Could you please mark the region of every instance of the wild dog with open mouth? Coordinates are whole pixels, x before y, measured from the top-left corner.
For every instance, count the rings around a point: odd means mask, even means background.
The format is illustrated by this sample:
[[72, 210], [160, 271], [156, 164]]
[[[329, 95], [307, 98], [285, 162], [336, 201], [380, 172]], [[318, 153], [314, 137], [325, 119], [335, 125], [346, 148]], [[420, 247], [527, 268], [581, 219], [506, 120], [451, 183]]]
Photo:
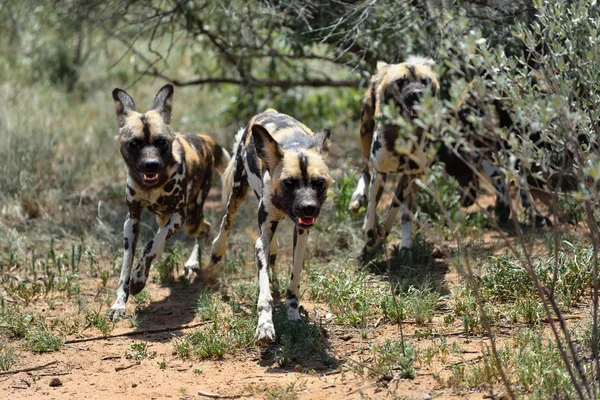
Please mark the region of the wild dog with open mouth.
[[[377, 73], [373, 76], [363, 100], [362, 107], [360, 130], [363, 159], [363, 170], [356, 189], [351, 198], [350, 210], [356, 214], [366, 199], [366, 193], [369, 192], [369, 201], [363, 227], [366, 241], [361, 257], [364, 261], [368, 260], [389, 234], [394, 220], [401, 207], [404, 206], [401, 247], [405, 252], [411, 249], [411, 220], [410, 216], [417, 190], [414, 180], [432, 161], [422, 153], [424, 134], [418, 130], [419, 143], [411, 143], [411, 149], [400, 149], [395, 145], [399, 135], [399, 127], [383, 118], [382, 106], [391, 102], [400, 108], [401, 115], [411, 121], [418, 117], [418, 103], [421, 93], [429, 87], [435, 95], [439, 85], [433, 69], [433, 60], [412, 56], [405, 63], [397, 64], [378, 63]], [[502, 146], [491, 142], [485, 143], [473, 134], [472, 144], [476, 149], [468, 153], [461, 149], [453, 150], [441, 143], [435, 159], [443, 162], [447, 173], [457, 179], [461, 196], [460, 203], [463, 208], [473, 204], [476, 198], [479, 181], [476, 170], [481, 168], [483, 174], [489, 177], [497, 193], [496, 209], [498, 213], [508, 219], [508, 204], [506, 200], [509, 193], [505, 175], [491, 160], [490, 149], [498, 149]], [[377, 226], [376, 208], [382, 194], [388, 173], [398, 172], [402, 174], [390, 208], [382, 224]], [[538, 225], [549, 224], [549, 220], [540, 214], [529, 197], [525, 183], [521, 182], [521, 200], [524, 207], [529, 210]], [[515, 129], [508, 113], [499, 103], [494, 103], [501, 128]], [[459, 116], [460, 124], [469, 127], [468, 116], [471, 111], [467, 110]]]
[[[166, 242], [185, 222], [188, 235], [197, 237], [191, 256], [184, 265], [184, 272], [199, 271], [201, 257], [200, 240], [206, 236], [211, 226], [204, 220], [203, 207], [212, 183], [213, 168], [222, 174], [230, 159], [230, 155], [209, 136], [174, 133], [170, 127], [173, 91], [173, 86], [169, 84], [160, 89], [155, 98], [151, 110], [145, 113], [137, 112], [132, 97], [121, 89], [114, 89], [112, 93], [119, 127], [118, 139], [120, 150], [128, 169], [126, 200], [129, 212], [124, 225], [124, 248], [123, 263], [115, 302], [108, 313], [112, 319], [119, 319], [124, 315], [128, 296], [137, 294], [144, 288], [151, 264], [161, 257]], [[140, 227], [140, 217], [144, 208], [148, 208], [156, 217], [159, 227], [157, 234], [145, 247], [140, 261], [132, 272], [132, 265]]]
[[[435, 93], [438, 89], [438, 81], [433, 69], [433, 60], [419, 57], [410, 57], [405, 63], [395, 64], [378, 63], [377, 72], [372, 78], [363, 100], [360, 129], [363, 160], [363, 171], [350, 203], [350, 210], [356, 214], [366, 199], [366, 194], [369, 190], [367, 211], [363, 226], [366, 242], [362, 254], [363, 260], [367, 260], [387, 236], [391, 230], [394, 218], [403, 204], [406, 211], [412, 210], [416, 192], [414, 177], [420, 174], [427, 165], [427, 160], [423, 154], [419, 154], [419, 146], [413, 143], [409, 152], [396, 150], [396, 141], [399, 136], [399, 127], [395, 124], [384, 121], [382, 107], [392, 102], [400, 108], [401, 115], [412, 120], [418, 117], [417, 105], [421, 93], [429, 88]], [[377, 228], [376, 208], [383, 192], [387, 174], [397, 172], [403, 174], [398, 184], [391, 206], [383, 223]], [[411, 247], [411, 220], [408, 212], [404, 212], [402, 220], [402, 248], [408, 251]]]
[[327, 128], [314, 133], [306, 126], [288, 115], [270, 109], [250, 119], [248, 126], [238, 132], [233, 151], [233, 156], [223, 176], [223, 197], [228, 200], [227, 211], [222, 221], [219, 234], [213, 242], [211, 265], [218, 263], [224, 255], [228, 236], [233, 226], [235, 215], [246, 196], [249, 186], [259, 200], [258, 219], [260, 234], [255, 247], [255, 255], [258, 273], [259, 294], [258, 303], [258, 324], [255, 336], [256, 343], [265, 344], [275, 341], [275, 331], [272, 319], [273, 300], [271, 295], [269, 281], [269, 268], [275, 264], [278, 246], [275, 234], [279, 222], [288, 216], [295, 224], [293, 243], [293, 266], [290, 282], [286, 291], [288, 320], [300, 320], [298, 308], [300, 278], [309, 231], [314, 225], [322, 204], [326, 200], [330, 177], [329, 170], [324, 160], [329, 147], [331, 132]]

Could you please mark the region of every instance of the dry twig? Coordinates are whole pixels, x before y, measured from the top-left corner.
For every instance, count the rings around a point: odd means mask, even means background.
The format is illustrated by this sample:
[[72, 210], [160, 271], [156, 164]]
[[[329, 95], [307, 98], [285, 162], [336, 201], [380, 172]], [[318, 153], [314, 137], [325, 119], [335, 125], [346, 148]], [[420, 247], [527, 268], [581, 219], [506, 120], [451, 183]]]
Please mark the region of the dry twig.
[[234, 395], [224, 395], [213, 393], [207, 392], [200, 390], [198, 390], [198, 392], [199, 396], [203, 397], [219, 399], [233, 399], [243, 397], [248, 397], [249, 395], [236, 394]]
[[41, 369], [57, 363], [59, 361], [55, 360], [44, 364], [32, 367], [18, 369], [0, 372], [0, 376], [9, 375], [18, 373], [23, 372], [33, 371]]
[[128, 369], [135, 366], [140, 365], [140, 361], [137, 361], [130, 364], [129, 365], [116, 367], [115, 370], [117, 372]]
[[191, 324], [174, 327], [143, 330], [137, 331], [127, 332], [119, 334], [108, 335], [102, 336], [98, 336], [86, 338], [73, 339], [65, 341], [65, 344], [79, 343], [84, 342], [115, 338], [120, 337], [125, 337], [136, 336], [146, 334], [151, 334], [169, 332], [194, 328], [196, 327], [206, 325], [212, 321], [204, 321], [197, 323]]

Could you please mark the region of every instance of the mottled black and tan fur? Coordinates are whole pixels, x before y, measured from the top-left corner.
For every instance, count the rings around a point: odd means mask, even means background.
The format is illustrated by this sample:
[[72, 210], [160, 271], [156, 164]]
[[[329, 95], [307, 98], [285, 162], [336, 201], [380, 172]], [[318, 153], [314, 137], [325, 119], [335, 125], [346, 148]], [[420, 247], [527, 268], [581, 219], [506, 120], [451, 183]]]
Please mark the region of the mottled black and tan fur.
[[[137, 112], [132, 97], [121, 89], [114, 89], [113, 96], [119, 128], [118, 141], [121, 153], [128, 169], [126, 199], [129, 212], [124, 225], [124, 254], [116, 301], [108, 313], [114, 320], [124, 316], [128, 296], [137, 294], [144, 288], [151, 264], [161, 257], [166, 241], [185, 223], [188, 235], [197, 237], [194, 249], [184, 268], [186, 274], [192, 271], [199, 271], [201, 255], [200, 240], [206, 236], [211, 226], [203, 219], [203, 206], [210, 189], [214, 170], [223, 173], [230, 159], [229, 154], [208, 136], [174, 133], [170, 127], [173, 85], [166, 85], [157, 93], [151, 110], [144, 113]], [[145, 207], [156, 216], [160, 228], [155, 236], [145, 247], [140, 261], [132, 272], [132, 267], [140, 226], [140, 216]]]
[[[413, 183], [414, 178], [424, 170], [428, 161], [418, 144], [413, 143], [410, 149], [398, 149], [396, 141], [399, 135], [398, 125], [384, 121], [382, 109], [383, 105], [392, 103], [400, 109], [402, 117], [412, 120], [418, 116], [418, 99], [424, 90], [431, 90], [434, 94], [438, 89], [438, 81], [433, 69], [433, 60], [419, 57], [410, 57], [405, 63], [395, 64], [378, 63], [377, 72], [372, 78], [363, 99], [360, 128], [360, 134], [363, 170], [356, 189], [351, 198], [350, 210], [356, 214], [369, 195], [367, 210], [363, 227], [366, 243], [363, 250], [363, 258], [368, 258], [390, 232], [393, 221], [403, 204], [406, 211], [403, 216], [402, 239], [402, 248], [410, 249], [412, 245], [410, 236], [411, 224], [408, 211], [412, 209], [417, 187]], [[377, 227], [376, 208], [383, 192], [387, 173], [402, 173], [391, 207], [383, 223]]]
[[269, 268], [274, 265], [278, 248], [275, 232], [280, 221], [288, 217], [295, 225], [293, 244], [293, 266], [290, 283], [286, 291], [288, 320], [300, 320], [298, 309], [300, 277], [309, 230], [313, 227], [321, 207], [327, 196], [327, 190], [330, 183], [330, 173], [325, 161], [331, 134], [327, 128], [314, 133], [303, 124], [289, 116], [270, 109], [252, 118], [246, 128], [239, 131], [231, 160], [223, 176], [224, 198], [227, 202], [227, 211], [222, 221], [219, 234], [213, 243], [211, 265], [219, 262], [224, 255], [228, 236], [233, 226], [235, 214], [246, 197], [249, 186], [259, 200], [258, 219], [260, 235], [254, 247], [258, 273], [259, 295], [257, 308], [259, 317], [255, 337], [257, 343], [264, 344], [274, 341], [275, 333], [272, 317], [273, 302], [269, 282]]

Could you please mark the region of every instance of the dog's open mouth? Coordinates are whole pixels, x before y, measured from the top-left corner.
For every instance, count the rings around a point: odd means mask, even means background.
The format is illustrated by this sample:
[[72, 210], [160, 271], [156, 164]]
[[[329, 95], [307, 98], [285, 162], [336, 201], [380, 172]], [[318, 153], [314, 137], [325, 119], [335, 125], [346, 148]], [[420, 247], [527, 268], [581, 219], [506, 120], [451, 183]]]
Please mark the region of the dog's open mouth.
[[296, 217], [296, 222], [299, 227], [308, 228], [312, 227], [314, 225], [315, 219], [314, 217]]
[[157, 182], [159, 178], [159, 174], [157, 173], [150, 173], [148, 174], [142, 173], [142, 175], [144, 183], [152, 184]]
[[415, 109], [411, 106], [407, 106], [407, 110], [408, 114], [411, 119], [414, 119], [418, 117], [418, 115]]

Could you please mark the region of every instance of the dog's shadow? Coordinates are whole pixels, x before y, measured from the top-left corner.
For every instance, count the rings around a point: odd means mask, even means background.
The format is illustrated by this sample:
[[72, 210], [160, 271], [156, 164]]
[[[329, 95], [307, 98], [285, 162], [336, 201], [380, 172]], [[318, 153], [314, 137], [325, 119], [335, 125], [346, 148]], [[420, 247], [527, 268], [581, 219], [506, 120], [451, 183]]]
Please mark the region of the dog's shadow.
[[[143, 340], [154, 342], [168, 342], [175, 337], [179, 337], [191, 331], [190, 329], [196, 326], [194, 322], [197, 316], [197, 301], [200, 294], [207, 291], [219, 293], [220, 289], [216, 281], [202, 276], [196, 276], [190, 281], [179, 278], [168, 284], [161, 284], [160, 286], [169, 290], [168, 295], [158, 300], [151, 300], [131, 317], [135, 322], [136, 326], [135, 330], [142, 335]], [[149, 289], [150, 298], [153, 290]], [[151, 332], [163, 330], [163, 332]]]
[[287, 320], [286, 301], [276, 300], [274, 305], [273, 320], [275, 326], [276, 338], [275, 343], [260, 349], [260, 359], [258, 363], [261, 367], [267, 368], [266, 372], [273, 373], [287, 373], [291, 370], [302, 372], [318, 371], [322, 373], [336, 370], [341, 363], [334, 355], [331, 346], [326, 330], [314, 320], [301, 308], [302, 321], [295, 322]]
[[450, 271], [448, 261], [443, 258], [436, 258], [429, 252], [421, 252], [418, 246], [411, 251], [407, 252], [395, 246], [386, 255], [380, 254], [363, 265], [372, 274], [381, 276], [384, 280], [391, 280], [392, 284], [401, 288], [406, 288], [410, 287], [423, 288], [436, 291], [442, 295], [446, 295], [450, 293], [446, 276]]

